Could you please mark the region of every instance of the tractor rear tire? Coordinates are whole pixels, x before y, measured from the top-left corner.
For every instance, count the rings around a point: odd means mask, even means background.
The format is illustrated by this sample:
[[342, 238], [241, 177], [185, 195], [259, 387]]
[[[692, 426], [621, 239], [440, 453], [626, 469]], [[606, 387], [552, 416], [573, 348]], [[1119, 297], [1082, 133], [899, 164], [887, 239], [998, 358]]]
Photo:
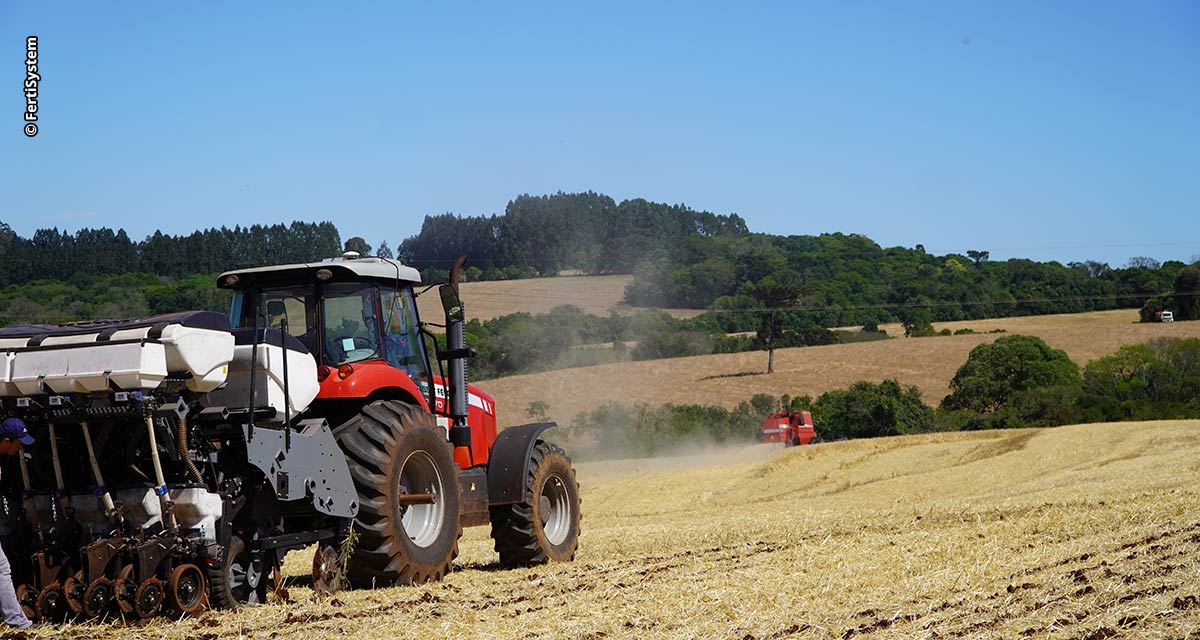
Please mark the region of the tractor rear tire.
[[[346, 456], [359, 498], [359, 510], [354, 527], [356, 537], [346, 571], [351, 585], [363, 587], [417, 584], [439, 580], [448, 572], [458, 552], [460, 497], [458, 470], [444, 429], [438, 426], [433, 416], [417, 406], [396, 400], [378, 400], [366, 406], [336, 430], [337, 439]], [[434, 494], [433, 504], [400, 504], [399, 497], [405, 494]]]
[[501, 564], [509, 567], [538, 565], [551, 561], [571, 561], [577, 550], [580, 531], [580, 502], [578, 485], [570, 460], [560, 448], [550, 443], [539, 440], [532, 451], [525, 487], [530, 501], [511, 505], [497, 505], [490, 508], [492, 535]]

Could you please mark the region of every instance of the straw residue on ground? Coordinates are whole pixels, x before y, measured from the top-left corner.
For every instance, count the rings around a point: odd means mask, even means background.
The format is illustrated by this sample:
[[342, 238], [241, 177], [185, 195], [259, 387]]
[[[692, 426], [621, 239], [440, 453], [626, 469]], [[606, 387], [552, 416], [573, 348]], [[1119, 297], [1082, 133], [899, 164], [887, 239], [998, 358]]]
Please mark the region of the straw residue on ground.
[[823, 444], [793, 449], [763, 445], [693, 466], [685, 459], [667, 471], [637, 471], [638, 462], [580, 465], [585, 529], [576, 562], [510, 571], [498, 570], [485, 527], [467, 530], [456, 571], [437, 584], [339, 593], [332, 599], [317, 599], [301, 584], [310, 556], [289, 555], [290, 599], [282, 604], [207, 614], [197, 620], [155, 620], [143, 627], [86, 624], [39, 631], [37, 637], [170, 639], [452, 637], [479, 638], [1063, 638], [1189, 638], [1200, 625], [1200, 494], [1200, 421], [1178, 421], [927, 435]]

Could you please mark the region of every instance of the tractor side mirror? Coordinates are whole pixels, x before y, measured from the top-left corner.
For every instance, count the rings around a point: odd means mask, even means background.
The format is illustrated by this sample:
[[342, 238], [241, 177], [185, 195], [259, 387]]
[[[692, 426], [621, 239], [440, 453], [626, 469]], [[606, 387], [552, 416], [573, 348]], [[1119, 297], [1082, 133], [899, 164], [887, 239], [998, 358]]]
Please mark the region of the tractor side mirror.
[[439, 293], [448, 323], [463, 322], [465, 319], [465, 314], [461, 300], [455, 287], [450, 284], [444, 284], [439, 287]]

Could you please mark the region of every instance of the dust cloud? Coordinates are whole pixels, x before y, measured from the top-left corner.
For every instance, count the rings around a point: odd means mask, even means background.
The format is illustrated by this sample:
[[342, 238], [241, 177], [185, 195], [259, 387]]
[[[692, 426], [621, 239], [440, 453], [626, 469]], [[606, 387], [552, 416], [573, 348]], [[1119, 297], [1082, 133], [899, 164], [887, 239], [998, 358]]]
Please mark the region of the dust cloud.
[[637, 475], [667, 472], [694, 468], [765, 463], [785, 450], [780, 443], [709, 443], [682, 443], [674, 447], [656, 452], [653, 456], [641, 457], [626, 457], [605, 456], [603, 451], [588, 450], [586, 458], [574, 463], [578, 472], [591, 480], [600, 481]]

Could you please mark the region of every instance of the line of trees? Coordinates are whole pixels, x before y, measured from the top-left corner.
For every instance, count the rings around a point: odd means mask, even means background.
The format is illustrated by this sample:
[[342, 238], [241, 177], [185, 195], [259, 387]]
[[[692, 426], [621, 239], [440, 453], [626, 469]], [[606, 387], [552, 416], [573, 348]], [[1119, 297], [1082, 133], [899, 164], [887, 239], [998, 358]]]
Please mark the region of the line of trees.
[[[1065, 264], [1017, 259], [993, 262], [985, 249], [940, 256], [927, 253], [922, 246], [884, 248], [862, 235], [776, 236], [750, 233], [738, 214], [723, 215], [639, 199], [621, 201], [591, 192], [539, 196], [521, 195], [509, 202], [503, 215], [464, 217], [451, 214], [426, 217], [419, 233], [399, 243], [396, 256], [425, 270], [426, 281], [444, 280], [451, 260], [466, 253], [473, 259], [467, 275], [471, 280], [558, 274], [564, 268], [590, 273], [634, 273], [624, 296], [634, 306], [706, 308], [708, 312], [691, 329], [700, 347], [689, 347], [679, 333], [653, 335], [645, 342], [672, 356], [725, 349], [700, 334], [754, 332], [761, 348], [817, 343], [823, 336], [813, 328], [902, 322], [913, 336], [930, 332], [930, 322], [1141, 307], [1143, 321], [1153, 321], [1158, 311], [1173, 310], [1177, 320], [1200, 319], [1200, 266], [1134, 257], [1124, 269], [1093, 261]], [[360, 236], [342, 243], [337, 228], [330, 222], [222, 227], [176, 236], [157, 233], [136, 242], [122, 230], [84, 229], [74, 233], [42, 228], [26, 239], [0, 221], [0, 286], [47, 281], [80, 284], [79, 277], [148, 273], [164, 284], [244, 266], [318, 260], [352, 249], [366, 255], [392, 256], [392, 249], [385, 240], [375, 250]], [[86, 302], [66, 291], [60, 297], [20, 304], [6, 314], [11, 318], [78, 319], [106, 304]], [[8, 290], [7, 301], [19, 302], [21, 291]], [[119, 294], [100, 295], [119, 304]]]
[[1124, 269], [1093, 262], [1063, 264], [1019, 259], [990, 262], [986, 250], [939, 256], [918, 248], [884, 248], [863, 235], [834, 233], [815, 236], [778, 236], [752, 234], [689, 237], [639, 263], [626, 290], [626, 301], [635, 306], [707, 308], [719, 314], [728, 331], [756, 330], [764, 321], [754, 310], [771, 307], [771, 297], [759, 295], [764, 289], [788, 293], [775, 299], [798, 300], [796, 315], [806, 323], [830, 326], [899, 322], [923, 325], [927, 322], [1141, 307], [1150, 296], [1171, 290], [1174, 280], [1188, 266], [1176, 260], [1162, 264], [1146, 259], [1135, 259]]
[[341, 254], [342, 246], [338, 229], [331, 222], [277, 224], [211, 228], [177, 236], [157, 232], [141, 241], [131, 240], [124, 230], [101, 229], [82, 229], [72, 234], [55, 228], [38, 230], [29, 238], [20, 237], [6, 224], [0, 221], [0, 285], [21, 284], [35, 280], [68, 280], [80, 273], [91, 276], [136, 273], [146, 273], [169, 278], [185, 278], [198, 274], [207, 274], [242, 267], [318, 260]]

